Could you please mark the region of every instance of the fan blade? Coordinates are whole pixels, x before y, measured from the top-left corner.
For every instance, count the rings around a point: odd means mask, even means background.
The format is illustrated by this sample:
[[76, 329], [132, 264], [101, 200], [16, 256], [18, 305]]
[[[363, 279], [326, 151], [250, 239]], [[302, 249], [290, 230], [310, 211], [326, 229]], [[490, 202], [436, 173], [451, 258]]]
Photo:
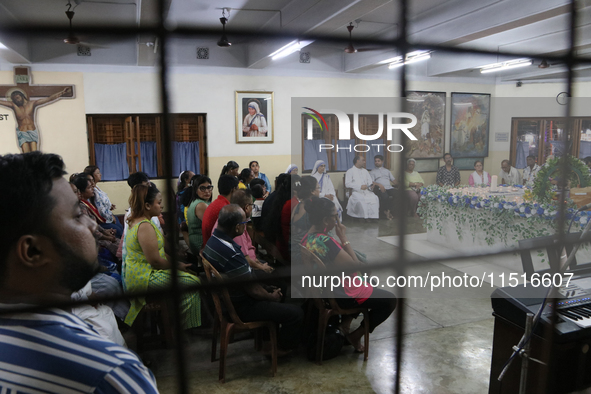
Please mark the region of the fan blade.
[[109, 48], [109, 46], [107, 46], [95, 44], [90, 43], [86, 42], [81, 42], [77, 45], [86, 46], [92, 48]]
[[371, 51], [384, 50], [387, 48], [379, 47], [371, 47], [369, 48], [359, 48], [358, 47], [357, 52], [366, 52]]

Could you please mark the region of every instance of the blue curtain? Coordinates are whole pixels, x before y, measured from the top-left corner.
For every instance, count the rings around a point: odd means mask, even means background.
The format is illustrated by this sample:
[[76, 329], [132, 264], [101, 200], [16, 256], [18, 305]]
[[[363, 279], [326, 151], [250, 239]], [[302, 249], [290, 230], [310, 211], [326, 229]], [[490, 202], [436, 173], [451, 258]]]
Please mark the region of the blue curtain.
[[526, 168], [527, 164], [526, 159], [529, 154], [529, 142], [525, 141], [517, 141], [516, 159], [515, 168], [520, 169]]
[[580, 141], [580, 149], [579, 158], [582, 159], [586, 157], [591, 156], [591, 141]]
[[328, 165], [328, 157], [326, 149], [320, 152], [320, 145], [325, 143], [324, 138], [319, 140], [304, 140], [304, 170], [312, 170], [314, 165], [317, 160], [322, 160]]
[[95, 143], [95, 157], [96, 166], [100, 168], [103, 181], [109, 181], [126, 180], [129, 176], [129, 167], [127, 162], [126, 143], [110, 145], [104, 144], [99, 144]]
[[199, 153], [199, 142], [180, 142], [172, 141], [173, 156], [172, 175], [176, 177], [183, 171], [190, 170], [196, 174], [200, 174]]
[[[157, 149], [156, 142], [152, 141], [144, 141], [140, 143], [141, 158], [142, 168], [142, 172], [144, 172], [151, 178], [157, 177]], [[139, 168], [137, 157], [136, 159], [136, 168], [140, 169]], [[136, 150], [137, 148], [137, 141], [136, 143]]]
[[337, 143], [338, 148], [337, 157], [337, 171], [345, 171], [353, 166], [353, 160], [356, 154], [354, 150], [355, 143], [355, 139], [351, 139], [349, 140], [338, 140]]

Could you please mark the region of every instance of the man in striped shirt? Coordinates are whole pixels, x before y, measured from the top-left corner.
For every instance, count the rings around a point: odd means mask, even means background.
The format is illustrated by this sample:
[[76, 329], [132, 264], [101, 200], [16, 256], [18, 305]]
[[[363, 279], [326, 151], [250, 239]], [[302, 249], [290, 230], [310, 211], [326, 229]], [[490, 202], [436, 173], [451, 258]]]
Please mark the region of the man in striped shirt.
[[[273, 321], [281, 325], [278, 335], [278, 353], [281, 357], [299, 346], [303, 317], [302, 309], [294, 305], [280, 303], [282, 296], [280, 289], [263, 286], [257, 283], [253, 283], [240, 287], [234, 287], [229, 290], [233, 305], [238, 315], [243, 322], [262, 321]], [[231, 279], [250, 279], [254, 277], [251, 269], [240, 247], [233, 239], [246, 231], [247, 218], [244, 211], [236, 204], [225, 205], [220, 211], [217, 228], [213, 232], [203, 251], [203, 255], [214, 267], [220, 273]]]
[[[98, 247], [93, 235], [96, 224], [81, 212], [78, 202], [69, 185], [63, 177], [65, 173], [62, 159], [56, 155], [33, 152], [28, 154], [0, 156], [0, 204], [7, 208], [0, 217], [0, 392], [21, 393], [158, 393], [156, 383], [152, 374], [132, 352], [101, 337], [89, 325], [65, 310], [40, 306], [70, 301], [70, 295], [84, 286], [98, 270]], [[36, 310], [28, 312], [22, 309], [35, 306]]]

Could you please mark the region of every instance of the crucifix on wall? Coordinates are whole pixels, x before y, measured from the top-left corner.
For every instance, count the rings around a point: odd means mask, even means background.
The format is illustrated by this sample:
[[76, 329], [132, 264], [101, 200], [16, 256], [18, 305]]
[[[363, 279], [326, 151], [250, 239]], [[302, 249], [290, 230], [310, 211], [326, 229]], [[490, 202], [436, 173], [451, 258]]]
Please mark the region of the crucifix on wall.
[[75, 98], [74, 89], [74, 85], [35, 85], [31, 84], [32, 80], [29, 67], [15, 67], [15, 85], [0, 85], [0, 97], [5, 96], [5, 100], [0, 99], [0, 106], [6, 107], [12, 109], [15, 115], [17, 124], [16, 131], [18, 145], [23, 153], [39, 150], [40, 135], [36, 120], [36, 112], [37, 108], [50, 104], [62, 98]]

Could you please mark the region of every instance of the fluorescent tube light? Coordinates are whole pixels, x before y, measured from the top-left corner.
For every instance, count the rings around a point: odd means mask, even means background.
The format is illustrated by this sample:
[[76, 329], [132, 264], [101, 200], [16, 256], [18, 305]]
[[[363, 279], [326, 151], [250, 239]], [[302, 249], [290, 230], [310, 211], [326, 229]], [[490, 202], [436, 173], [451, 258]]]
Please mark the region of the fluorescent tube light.
[[399, 56], [395, 58], [387, 59], [388, 60], [392, 60], [392, 61], [387, 68], [392, 69], [400, 67], [404, 64], [410, 64], [429, 59], [431, 51], [414, 51], [406, 55], [406, 59], [404, 62], [402, 56]]
[[8, 49], [4, 44], [0, 42], [0, 49]]
[[532, 59], [519, 59], [511, 61], [492, 64], [484, 66], [480, 68], [481, 73], [488, 73], [492, 72], [503, 71], [515, 68], [528, 66], [532, 65]]
[[287, 56], [291, 54], [312, 43], [314, 41], [308, 40], [302, 41], [296, 40], [286, 45], [278, 50], [270, 54], [272, 60], [276, 60]]

